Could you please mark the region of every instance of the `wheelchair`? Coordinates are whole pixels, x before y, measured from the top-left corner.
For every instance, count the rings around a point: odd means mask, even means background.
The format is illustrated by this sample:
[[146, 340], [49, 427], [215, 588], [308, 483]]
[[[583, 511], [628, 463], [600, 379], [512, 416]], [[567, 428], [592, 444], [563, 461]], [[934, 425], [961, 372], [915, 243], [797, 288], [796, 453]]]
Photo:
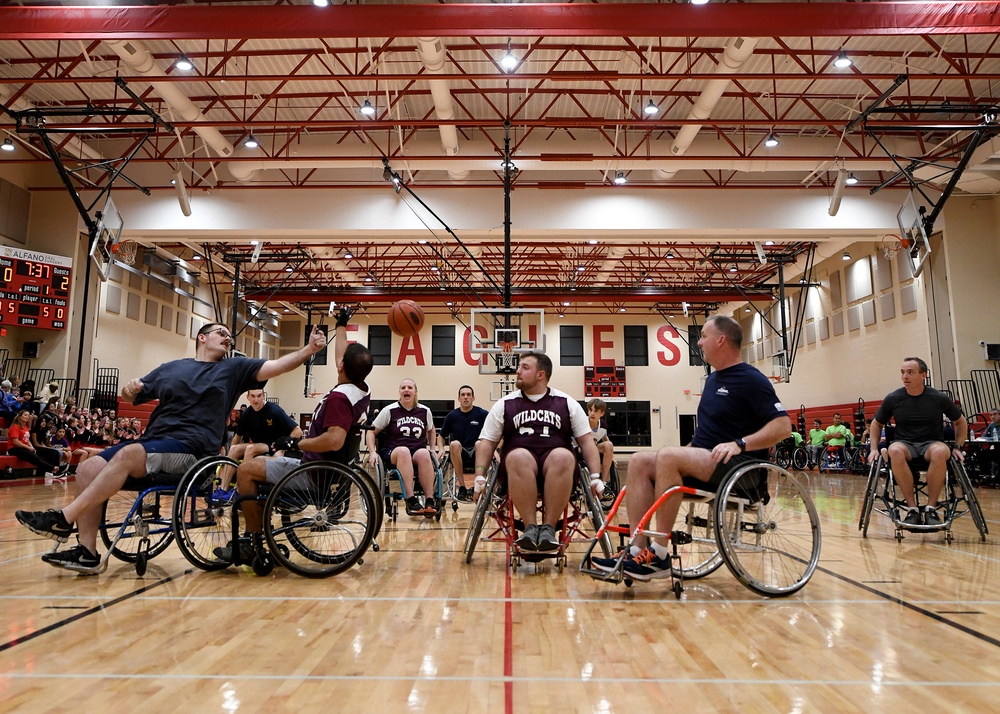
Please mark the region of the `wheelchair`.
[[[628, 549], [640, 535], [668, 537], [671, 545], [670, 589], [679, 600], [684, 580], [701, 578], [713, 573], [724, 563], [739, 582], [757, 594], [770, 597], [783, 597], [795, 593], [808, 583], [818, 563], [822, 539], [817, 511], [806, 490], [792, 474], [771, 462], [755, 461], [738, 465], [725, 477], [716, 492], [685, 486], [672, 487], [661, 494], [635, 527], [610, 525], [626, 496], [627, 486], [621, 490], [594, 542], [590, 546], [580, 567], [582, 572], [596, 579], [631, 586], [633, 582], [623, 568]], [[610, 531], [628, 537], [610, 573], [594, 567], [591, 559], [598, 540]], [[673, 532], [666, 534], [653, 530], [655, 512], [672, 496], [679, 492], [685, 495]]]
[[437, 469], [438, 463], [436, 453], [432, 452], [432, 462], [435, 464], [436, 470], [440, 470], [441, 476], [443, 498], [445, 503], [450, 500], [452, 510], [457, 511], [459, 507], [459, 501], [458, 497], [459, 489], [464, 483], [462, 473], [456, 473], [446, 446], [445, 452], [442, 457], [443, 461]]
[[[374, 473], [371, 477], [375, 479], [381, 499], [384, 503], [384, 511], [395, 524], [398, 518], [399, 502], [405, 500], [405, 488], [399, 471], [394, 467], [388, 469], [379, 454]], [[432, 464], [434, 471], [435, 491], [433, 495], [438, 503], [442, 505], [433, 517], [435, 521], [440, 521], [443, 514], [446, 493], [443, 467], [439, 464], [434, 450], [429, 449]], [[413, 495], [420, 496], [424, 494], [414, 466]], [[453, 511], [458, 509], [457, 499], [453, 499]], [[398, 484], [399, 490], [393, 490], [393, 483]]]
[[822, 454], [819, 465], [820, 474], [830, 471], [845, 471], [849, 470], [850, 455], [847, 450], [847, 446], [826, 446]]
[[[223, 465], [236, 467], [236, 462], [222, 455], [203, 460], [187, 473], [178, 488], [174, 503], [173, 524], [178, 546], [187, 560], [204, 571], [217, 571], [233, 565], [248, 564], [257, 575], [269, 575], [276, 563], [299, 575], [316, 578], [336, 575], [363, 561], [363, 555], [368, 549], [379, 550], [376, 541], [384, 515], [381, 498], [369, 476], [359, 468], [330, 461], [315, 461], [303, 463], [257, 495], [239, 496], [234, 485], [220, 483], [218, 475]], [[263, 547], [256, 549], [251, 563], [242, 563], [239, 548], [234, 548], [234, 561], [222, 560], [215, 555], [214, 549], [239, 539], [239, 504], [249, 500], [263, 501]]]
[[[523, 551], [515, 544], [519, 533], [524, 531], [524, 523], [517, 516], [505, 484], [499, 480], [499, 462], [494, 459], [486, 475], [486, 485], [479, 495], [464, 544], [465, 563], [471, 563], [477, 546], [481, 543], [502, 543], [506, 545], [511, 569], [516, 570], [522, 561], [534, 563], [554, 558], [558, 572], [562, 572], [567, 562], [567, 550], [569, 545], [576, 542], [591, 542], [592, 538], [584, 534], [582, 528], [588, 519], [595, 534], [601, 532], [605, 522], [603, 509], [599, 500], [591, 491], [587, 467], [578, 460], [575, 481], [569, 502], [556, 526], [560, 547], [554, 551]], [[610, 537], [603, 532], [596, 538], [607, 558], [611, 556]], [[488, 519], [493, 521], [492, 529], [487, 536], [481, 535]], [[537, 508], [542, 509], [541, 498]]]
[[[946, 542], [950, 543], [955, 539], [951, 529], [954, 520], [968, 513], [971, 517], [982, 541], [986, 540], [988, 528], [973, 487], [963, 464], [952, 455], [948, 460], [944, 487], [942, 491], [943, 500], [937, 504], [939, 509], [943, 509], [941, 524], [927, 525], [912, 525], [904, 523], [907, 505], [901, 494], [897, 494], [897, 490], [886, 448], [882, 448], [877, 460], [870, 466], [864, 499], [859, 520], [859, 528], [866, 539], [873, 511], [885, 515], [892, 521], [897, 542], [902, 541], [904, 529], [914, 532], [944, 532]], [[909, 462], [914, 478], [915, 493], [918, 506], [927, 500], [925, 480], [919, 477], [928, 469], [927, 461], [918, 457]]]
[[805, 470], [809, 464], [809, 456], [808, 452], [804, 446], [796, 446], [795, 442], [791, 438], [781, 442], [774, 447], [773, 459], [776, 464], [782, 468], [787, 470], [791, 467], [797, 470]]
[[[185, 474], [173, 474], [158, 472], [149, 474], [143, 479], [127, 478], [121, 489], [104, 503], [98, 532], [106, 550], [98, 565], [93, 568], [76, 570], [84, 574], [94, 575], [106, 572], [111, 555], [124, 562], [133, 564], [137, 575], [141, 578], [146, 573], [148, 561], [165, 551], [174, 539], [172, 514], [176, 488], [186, 475], [197, 469], [202, 462], [216, 457], [207, 457], [191, 466]], [[58, 543], [53, 552], [59, 548]]]

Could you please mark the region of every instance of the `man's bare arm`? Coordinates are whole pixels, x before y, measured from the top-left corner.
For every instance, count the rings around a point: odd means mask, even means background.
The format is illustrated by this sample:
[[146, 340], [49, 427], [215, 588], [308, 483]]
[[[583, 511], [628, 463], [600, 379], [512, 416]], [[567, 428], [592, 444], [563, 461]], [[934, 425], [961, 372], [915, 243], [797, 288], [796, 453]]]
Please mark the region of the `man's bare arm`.
[[266, 361], [260, 368], [255, 376], [258, 381], [263, 382], [280, 375], [289, 372], [305, 363], [310, 357], [323, 349], [326, 345], [326, 337], [319, 329], [318, 325], [314, 325], [313, 330], [306, 345], [295, 352], [276, 359]]

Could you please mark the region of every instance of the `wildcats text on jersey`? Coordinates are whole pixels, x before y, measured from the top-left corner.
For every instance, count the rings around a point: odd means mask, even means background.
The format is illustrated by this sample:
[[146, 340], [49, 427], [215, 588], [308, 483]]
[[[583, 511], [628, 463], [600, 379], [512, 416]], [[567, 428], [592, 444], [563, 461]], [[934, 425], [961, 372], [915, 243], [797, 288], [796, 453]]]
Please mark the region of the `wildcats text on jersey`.
[[515, 428], [519, 428], [523, 424], [527, 422], [537, 422], [551, 424], [557, 428], [561, 428], [561, 416], [554, 412], [548, 410], [536, 409], [528, 409], [515, 414], [513, 418]]

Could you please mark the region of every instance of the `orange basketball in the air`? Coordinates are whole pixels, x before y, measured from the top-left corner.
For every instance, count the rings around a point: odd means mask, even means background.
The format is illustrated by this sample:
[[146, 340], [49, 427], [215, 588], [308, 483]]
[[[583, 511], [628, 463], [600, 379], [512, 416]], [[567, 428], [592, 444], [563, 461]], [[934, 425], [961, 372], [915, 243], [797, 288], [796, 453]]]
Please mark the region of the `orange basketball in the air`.
[[412, 300], [400, 300], [390, 307], [388, 315], [388, 325], [393, 333], [403, 337], [411, 336], [419, 332], [424, 323], [425, 316], [422, 307]]

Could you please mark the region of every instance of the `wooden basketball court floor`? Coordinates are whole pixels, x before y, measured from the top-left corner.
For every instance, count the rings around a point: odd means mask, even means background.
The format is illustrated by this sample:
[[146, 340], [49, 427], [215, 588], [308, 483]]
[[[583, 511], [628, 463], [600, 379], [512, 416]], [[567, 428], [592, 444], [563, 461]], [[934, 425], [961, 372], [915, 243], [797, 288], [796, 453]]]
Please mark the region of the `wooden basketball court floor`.
[[822, 519], [823, 547], [819, 569], [804, 590], [786, 599], [764, 599], [742, 587], [725, 568], [702, 580], [690, 581], [680, 602], [660, 583], [638, 583], [631, 589], [598, 582], [577, 572], [578, 553], [562, 575], [552, 565], [525, 565], [511, 574], [499, 546], [485, 546], [467, 566], [461, 552], [472, 506], [448, 511], [439, 524], [404, 517], [382, 529], [380, 552], [367, 554], [362, 565], [328, 580], [308, 580], [279, 569], [263, 579], [246, 569], [207, 573], [193, 569], [173, 545], [138, 579], [130, 565], [113, 560], [107, 574], [88, 578], [52, 568], [37, 560], [53, 543], [34, 536], [15, 523], [14, 508], [54, 508], [69, 499], [66, 485], [0, 488], [0, 598], [4, 633], [0, 642], [0, 710], [7, 712], [320, 712], [609, 712], [642, 711], [744, 712], [957, 711], [994, 711], [1000, 696], [1000, 492], [979, 491], [992, 534], [982, 544], [968, 515], [956, 523], [956, 542], [946, 546], [941, 535], [909, 535], [898, 545], [885, 518], [876, 515], [866, 541], [856, 529], [863, 477], [805, 474]]

